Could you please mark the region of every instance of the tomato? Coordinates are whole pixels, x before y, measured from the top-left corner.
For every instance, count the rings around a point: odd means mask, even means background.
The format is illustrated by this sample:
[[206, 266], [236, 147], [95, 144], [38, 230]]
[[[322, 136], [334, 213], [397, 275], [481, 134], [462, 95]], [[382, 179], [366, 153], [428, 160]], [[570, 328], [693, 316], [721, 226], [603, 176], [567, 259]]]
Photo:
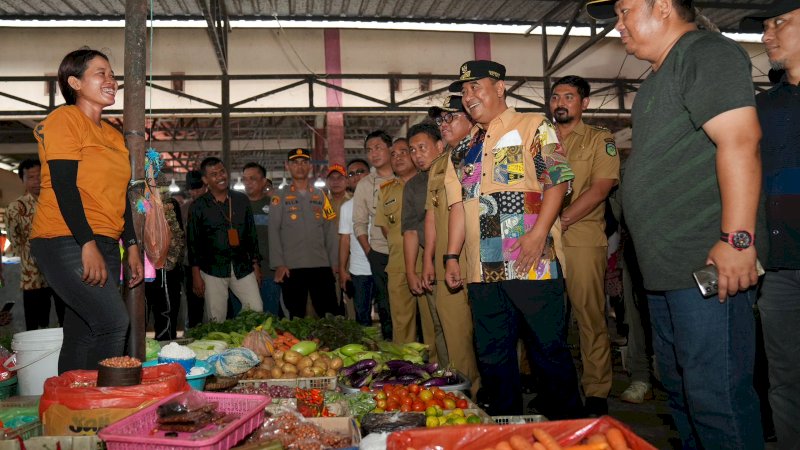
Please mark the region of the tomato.
[[389, 397], [388, 396], [385, 391], [377, 391], [379, 392], [375, 395], [375, 399], [378, 400], [385, 400]]
[[432, 399], [433, 395], [430, 390], [426, 389], [424, 389], [419, 392], [419, 397], [422, 401], [426, 402]]
[[443, 401], [444, 405], [443, 408], [449, 410], [455, 409], [456, 405], [456, 402], [450, 398], [445, 398]]
[[377, 400], [376, 405], [377, 408], [384, 410], [387, 408], [387, 401], [384, 399], [380, 399], [382, 400]]
[[410, 412], [412, 409], [410, 404], [403, 404], [400, 409], [401, 412]]
[[421, 401], [415, 401], [412, 405], [412, 410], [418, 412], [420, 412], [425, 411], [426, 407], [425, 403]]
[[368, 386], [363, 386], [359, 389], [360, 391], [361, 392], [370, 392], [370, 390]]
[[408, 390], [412, 393], [417, 394], [420, 392], [420, 386], [417, 384], [412, 384], [408, 386]]
[[434, 398], [439, 399], [443, 399], [446, 397], [446, 393], [445, 392], [441, 390], [437, 390], [434, 394]]
[[399, 409], [401, 405], [398, 401], [394, 400], [389, 400], [387, 403], [387, 411], [394, 411]]
[[467, 409], [469, 405], [466, 399], [460, 399], [456, 401], [456, 407], [462, 409]]
[[413, 404], [413, 400], [408, 396], [402, 398], [401, 403], [403, 405], [409, 405]]
[[392, 391], [393, 389], [393, 385], [386, 383], [388, 384], [384, 384], [383, 389], [384, 392], [388, 393]]
[[437, 405], [436, 400], [432, 399], [430, 399], [424, 402], [424, 403], [427, 409], [429, 407], [434, 407]]

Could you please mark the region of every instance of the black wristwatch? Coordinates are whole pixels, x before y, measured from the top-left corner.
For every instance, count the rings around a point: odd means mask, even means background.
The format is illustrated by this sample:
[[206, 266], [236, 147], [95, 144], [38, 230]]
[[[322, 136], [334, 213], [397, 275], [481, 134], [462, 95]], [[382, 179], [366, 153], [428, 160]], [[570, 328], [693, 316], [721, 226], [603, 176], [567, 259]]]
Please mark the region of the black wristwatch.
[[741, 251], [746, 249], [753, 245], [754, 245], [754, 236], [747, 231], [740, 230], [728, 233], [721, 231], [720, 240], [729, 244], [735, 249]]
[[442, 258], [443, 258], [443, 262], [446, 266], [446, 262], [449, 260], [457, 260], [459, 259], [459, 255], [457, 254], [444, 254]]

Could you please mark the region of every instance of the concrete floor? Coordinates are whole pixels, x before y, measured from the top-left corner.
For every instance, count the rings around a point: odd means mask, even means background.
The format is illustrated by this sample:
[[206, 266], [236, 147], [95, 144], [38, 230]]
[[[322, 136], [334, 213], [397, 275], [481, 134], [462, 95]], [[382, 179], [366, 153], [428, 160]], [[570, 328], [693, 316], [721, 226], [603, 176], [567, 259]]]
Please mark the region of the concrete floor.
[[[680, 440], [671, 415], [667, 400], [667, 393], [658, 387], [654, 385], [654, 399], [648, 400], [641, 404], [632, 404], [621, 401], [620, 396], [627, 387], [630, 381], [622, 363], [622, 355], [623, 347], [612, 344], [612, 353], [613, 375], [612, 388], [608, 399], [609, 415], [625, 424], [641, 437], [659, 449], [681, 449]], [[568, 342], [571, 348], [576, 367], [580, 374], [581, 366], [578, 344], [577, 325], [573, 320], [569, 331]], [[614, 322], [610, 319], [609, 331], [612, 335], [612, 341], [616, 338]], [[535, 394], [523, 396], [525, 406], [534, 398]], [[777, 448], [774, 443], [765, 443], [765, 449], [772, 450]], [[529, 415], [536, 411], [528, 411]]]

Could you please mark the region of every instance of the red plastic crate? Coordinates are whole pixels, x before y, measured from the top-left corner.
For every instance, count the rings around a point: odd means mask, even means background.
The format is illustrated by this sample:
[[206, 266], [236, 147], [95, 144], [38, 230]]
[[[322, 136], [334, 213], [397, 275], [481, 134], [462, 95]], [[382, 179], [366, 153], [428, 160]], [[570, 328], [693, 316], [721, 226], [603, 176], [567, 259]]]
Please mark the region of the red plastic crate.
[[208, 400], [218, 403], [218, 411], [240, 415], [239, 419], [231, 423], [210, 438], [191, 439], [192, 433], [178, 433], [178, 437], [166, 437], [164, 432], [158, 431], [154, 432], [157, 424], [157, 407], [182, 393], [177, 393], [158, 402], [101, 430], [98, 435], [106, 444], [108, 450], [158, 450], [179, 449], [202, 450], [225, 450], [234, 446], [264, 422], [264, 409], [272, 401], [268, 396], [205, 392], [201, 392]]

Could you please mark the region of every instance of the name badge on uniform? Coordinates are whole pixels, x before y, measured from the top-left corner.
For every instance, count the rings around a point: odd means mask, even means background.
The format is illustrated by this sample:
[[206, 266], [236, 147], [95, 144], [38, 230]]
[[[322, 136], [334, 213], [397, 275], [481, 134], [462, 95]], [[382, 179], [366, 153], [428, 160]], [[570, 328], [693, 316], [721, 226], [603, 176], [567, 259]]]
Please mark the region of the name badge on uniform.
[[228, 231], [228, 235], [229, 245], [232, 247], [238, 247], [240, 244], [238, 232], [235, 228], [231, 228], [226, 231]]
[[391, 224], [395, 224], [396, 220], [394, 214], [390, 214], [388, 217], [388, 219]]

